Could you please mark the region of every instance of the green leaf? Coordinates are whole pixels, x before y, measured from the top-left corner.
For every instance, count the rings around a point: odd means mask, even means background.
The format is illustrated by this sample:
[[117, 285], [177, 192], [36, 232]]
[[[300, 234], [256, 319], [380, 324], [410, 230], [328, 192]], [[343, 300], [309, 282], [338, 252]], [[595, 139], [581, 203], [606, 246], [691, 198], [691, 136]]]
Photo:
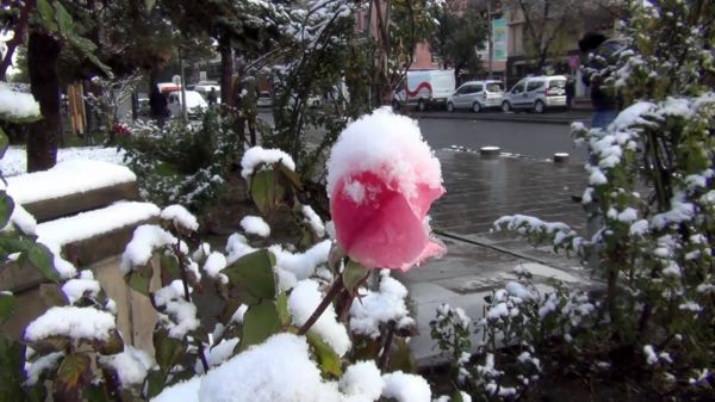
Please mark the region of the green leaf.
[[241, 289], [245, 295], [252, 296], [245, 299], [250, 304], [256, 304], [262, 299], [274, 299], [276, 292], [276, 288], [273, 267], [275, 264], [275, 258], [271, 252], [265, 249], [262, 249], [242, 257], [222, 271], [222, 272], [228, 276], [231, 283]]
[[40, 20], [42, 24], [47, 31], [51, 33], [56, 32], [58, 28], [54, 18], [55, 11], [51, 5], [48, 0], [38, 0], [36, 5], [40, 16]]
[[275, 333], [279, 332], [281, 328], [281, 324], [278, 312], [275, 303], [271, 300], [264, 300], [259, 304], [250, 306], [244, 316], [240, 346], [240, 350], [244, 350], [250, 346], [255, 344], [259, 344]]
[[130, 288], [138, 292], [147, 296], [149, 295], [150, 284], [153, 272], [151, 265], [151, 261], [145, 265], [140, 267], [135, 267], [135, 269], [125, 276], [125, 280]]
[[4, 228], [8, 223], [13, 212], [15, 205], [13, 199], [4, 191], [0, 191], [0, 229]]
[[39, 289], [39, 294], [42, 301], [45, 305], [48, 308], [56, 306], [64, 306], [68, 304], [68, 300], [58, 284], [50, 284], [46, 283], [44, 284], [40, 284]]
[[455, 390], [452, 395], [450, 399], [450, 402], [463, 402], [463, 399], [460, 391], [459, 390]]
[[354, 294], [357, 288], [365, 279], [370, 274], [370, 270], [366, 268], [359, 263], [352, 260], [349, 260], [344, 269], [342, 273], [342, 278], [344, 287], [352, 294]]
[[97, 48], [96, 44], [90, 40], [73, 33], [66, 38], [72, 47], [79, 51], [81, 55], [85, 57], [103, 72], [109, 78], [114, 77], [110, 67], [100, 61], [94, 53]]
[[0, 126], [0, 159], [2, 159], [9, 145], [9, 140], [4, 130]]
[[2, 324], [8, 320], [13, 314], [15, 310], [15, 298], [12, 294], [6, 293], [0, 293], [0, 324]]
[[74, 22], [72, 17], [60, 2], [55, 0], [53, 3], [53, 6], [55, 10], [54, 17], [58, 27], [61, 35], [66, 36], [73, 35], [75, 32]]
[[154, 331], [153, 340], [155, 351], [156, 362], [165, 374], [182, 358], [184, 350], [182, 342], [179, 340], [168, 336], [167, 330]]
[[317, 335], [311, 332], [310, 331], [307, 335], [308, 344], [310, 344], [317, 359], [322, 373], [326, 376], [338, 377], [342, 375], [342, 363], [340, 358], [334, 350], [324, 341]]
[[32, 342], [32, 348], [40, 354], [46, 354], [54, 352], [63, 351], [70, 347], [71, 341], [68, 337], [53, 335], [55, 336], [49, 336], [38, 341]]
[[57, 373], [57, 377], [55, 381], [54, 401], [80, 401], [84, 387], [88, 384], [91, 377], [91, 360], [86, 354], [74, 353], [65, 357], [59, 367]]
[[161, 269], [161, 273], [162, 283], [164, 287], [174, 280], [181, 278], [181, 273], [179, 267], [179, 262], [177, 257], [171, 254], [162, 254], [159, 258], [159, 262]]
[[39, 243], [29, 242], [28, 247], [21, 257], [40, 272], [45, 279], [55, 282], [59, 282], [60, 278], [59, 274], [54, 270], [52, 254], [47, 247]]
[[250, 185], [250, 194], [254, 203], [262, 215], [267, 215], [272, 211], [276, 209], [285, 194], [285, 189], [276, 179], [276, 173], [272, 170], [264, 170], [256, 172], [251, 178]]
[[274, 169], [279, 172], [282, 176], [291, 186], [297, 190], [302, 190], [302, 183], [299, 175], [294, 171], [289, 169], [281, 163], [274, 164]]
[[3, 334], [0, 334], [0, 401], [21, 401], [25, 400], [25, 395], [22, 386], [24, 379], [24, 353], [23, 346], [18, 342], [7, 337]]
[[160, 370], [153, 370], [148, 373], [146, 378], [147, 390], [147, 395], [149, 399], [150, 399], [158, 395], [165, 388], [166, 384], [167, 374]]

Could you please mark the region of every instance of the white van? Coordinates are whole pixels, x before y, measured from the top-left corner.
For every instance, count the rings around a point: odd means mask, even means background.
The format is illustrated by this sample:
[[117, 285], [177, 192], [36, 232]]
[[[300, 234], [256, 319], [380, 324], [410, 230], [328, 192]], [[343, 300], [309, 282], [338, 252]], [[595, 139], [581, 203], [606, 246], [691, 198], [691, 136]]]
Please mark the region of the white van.
[[501, 109], [505, 112], [522, 109], [532, 110], [538, 113], [542, 113], [548, 108], [562, 108], [567, 106], [566, 97], [566, 87], [567, 77], [562, 75], [555, 75], [551, 76], [542, 76], [526, 77], [513, 86], [511, 90], [505, 94]]
[[[208, 109], [208, 104], [198, 91], [186, 90], [185, 92], [187, 108], [187, 113], [191, 115], [195, 114], [198, 112]], [[172, 116], [181, 116], [182, 111], [181, 102], [181, 91], [173, 91], [168, 94], [168, 108]]]
[[493, 80], [488, 80], [484, 81], [469, 81], [464, 83], [448, 98], [447, 105], [447, 110], [452, 112], [458, 109], [471, 109], [473, 112], [478, 113], [485, 109], [494, 108], [500, 108], [504, 95], [504, 86], [501, 81]]
[[445, 105], [448, 97], [452, 95], [455, 89], [455, 81], [454, 70], [412, 70], [407, 72], [406, 79], [406, 85], [402, 84], [395, 93], [393, 97], [393, 106], [396, 110], [405, 105], [416, 105], [419, 111], [425, 111], [429, 106], [436, 105]]

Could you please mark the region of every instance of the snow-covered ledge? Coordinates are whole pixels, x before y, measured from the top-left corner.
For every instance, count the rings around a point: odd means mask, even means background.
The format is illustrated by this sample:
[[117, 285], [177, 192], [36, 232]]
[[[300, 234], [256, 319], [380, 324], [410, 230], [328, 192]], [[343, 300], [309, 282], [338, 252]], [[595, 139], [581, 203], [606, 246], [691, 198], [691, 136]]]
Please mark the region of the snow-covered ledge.
[[49, 170], [19, 175], [7, 178], [8, 186], [8, 191], [15, 201], [23, 206], [38, 222], [42, 222], [64, 216], [105, 206], [117, 200], [134, 200], [138, 198], [135, 174], [126, 167], [105, 162], [90, 160], [71, 160], [58, 164]]

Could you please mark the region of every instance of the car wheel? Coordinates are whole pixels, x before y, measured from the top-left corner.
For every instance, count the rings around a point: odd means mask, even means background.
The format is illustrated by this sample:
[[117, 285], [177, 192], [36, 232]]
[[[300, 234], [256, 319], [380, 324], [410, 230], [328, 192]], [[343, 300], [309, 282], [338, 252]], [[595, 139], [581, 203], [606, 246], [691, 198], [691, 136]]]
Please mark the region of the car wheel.
[[447, 111], [452, 112], [456, 111], [455, 110], [454, 106], [452, 102], [449, 102], [447, 105]]
[[544, 113], [545, 111], [545, 106], [544, 104], [541, 100], [537, 100], [535, 104], [534, 105], [534, 111], [537, 113]]
[[417, 107], [420, 112], [424, 112], [426, 110], [427, 106], [425, 101], [421, 99], [418, 102], [418, 103]]
[[479, 102], [475, 102], [472, 107], [472, 111], [475, 113], [480, 113], [481, 111], [481, 106]]
[[512, 109], [510, 103], [505, 101], [505, 102], [502, 103], [502, 111], [505, 112], [510, 112]]

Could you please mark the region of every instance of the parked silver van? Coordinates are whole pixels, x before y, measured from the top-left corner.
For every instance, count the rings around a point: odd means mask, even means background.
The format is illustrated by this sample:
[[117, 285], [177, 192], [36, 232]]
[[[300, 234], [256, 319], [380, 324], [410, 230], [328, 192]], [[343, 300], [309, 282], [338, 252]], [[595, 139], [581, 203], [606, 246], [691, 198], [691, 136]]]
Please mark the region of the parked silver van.
[[470, 109], [477, 113], [484, 109], [500, 107], [504, 96], [504, 86], [501, 81], [491, 80], [485, 81], [470, 81], [463, 84], [447, 99], [447, 110], [452, 112], [458, 109]]
[[542, 76], [526, 77], [513, 86], [511, 90], [505, 94], [502, 104], [502, 111], [507, 112], [514, 110], [532, 110], [538, 113], [543, 113], [549, 108], [557, 108], [566, 107], [566, 87], [567, 77], [562, 75], [555, 75], [553, 76]]

